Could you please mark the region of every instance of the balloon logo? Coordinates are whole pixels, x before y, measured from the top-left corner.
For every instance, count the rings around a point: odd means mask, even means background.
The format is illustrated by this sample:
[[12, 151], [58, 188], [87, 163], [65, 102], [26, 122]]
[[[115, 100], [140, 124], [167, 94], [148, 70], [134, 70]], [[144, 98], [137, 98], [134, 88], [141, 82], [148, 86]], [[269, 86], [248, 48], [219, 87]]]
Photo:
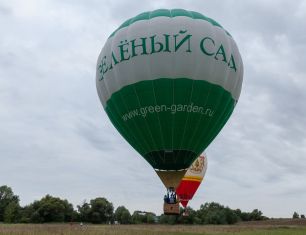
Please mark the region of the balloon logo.
[[177, 195], [179, 198], [180, 202], [184, 208], [186, 208], [188, 203], [193, 197], [202, 182], [206, 172], [207, 168], [207, 157], [208, 156], [205, 155], [198, 157], [193, 163], [187, 171], [179, 185], [177, 189], [176, 190]]
[[96, 70], [96, 83], [98, 94], [105, 111], [113, 124], [120, 133], [140, 154], [155, 170], [167, 188], [171, 187], [176, 188], [190, 165], [207, 147], [217, 135], [230, 117], [238, 100], [241, 89], [243, 74], [243, 67], [242, 60], [235, 42], [231, 35], [215, 21], [197, 12], [180, 9], [161, 9], [140, 14], [126, 21], [109, 36], [98, 58]]
[[198, 174], [201, 172], [202, 172], [202, 171], [204, 167], [204, 157], [200, 157], [196, 159], [193, 163], [188, 170], [193, 173]]

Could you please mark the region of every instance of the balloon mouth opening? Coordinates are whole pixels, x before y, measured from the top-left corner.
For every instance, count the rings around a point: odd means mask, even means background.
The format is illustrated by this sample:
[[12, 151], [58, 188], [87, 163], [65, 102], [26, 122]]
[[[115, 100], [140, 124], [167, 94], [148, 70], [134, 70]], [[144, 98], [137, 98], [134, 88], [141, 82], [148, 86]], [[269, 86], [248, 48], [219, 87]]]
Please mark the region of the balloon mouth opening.
[[174, 172], [172, 173], [179, 172], [184, 172], [182, 171], [186, 172], [188, 169], [188, 168], [176, 170], [170, 170], [156, 169], [156, 168], [153, 170], [160, 172], [171, 172], [169, 173]]
[[182, 179], [186, 172], [186, 170], [176, 171], [161, 171], [157, 170], [155, 171], [163, 183], [166, 188], [167, 188], [168, 192], [171, 187], [171, 192], [175, 192]]
[[144, 155], [144, 157], [154, 169], [158, 170], [173, 171], [178, 171], [187, 169], [198, 156], [199, 154], [189, 150], [177, 150], [173, 149], [175, 150], [163, 150], [153, 151], [148, 153]]

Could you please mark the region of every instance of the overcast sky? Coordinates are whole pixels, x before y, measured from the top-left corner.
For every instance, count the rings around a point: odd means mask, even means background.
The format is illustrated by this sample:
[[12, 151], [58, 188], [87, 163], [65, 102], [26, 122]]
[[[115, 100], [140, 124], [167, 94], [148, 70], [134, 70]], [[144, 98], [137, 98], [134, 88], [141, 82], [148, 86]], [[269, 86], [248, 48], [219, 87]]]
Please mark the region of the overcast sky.
[[115, 207], [124, 205], [132, 212], [137, 209], [162, 213], [164, 187], [149, 164], [120, 136], [110, 122], [99, 101], [95, 85], [95, 72], [96, 60], [107, 38], [123, 21], [145, 11], [161, 8], [181, 8], [197, 11], [216, 20], [232, 35], [238, 46], [244, 62], [244, 80], [240, 99], [231, 118], [215, 140], [206, 151], [208, 158], [208, 168], [205, 179], [190, 205], [195, 209], [206, 202], [215, 201], [227, 206], [248, 211], [258, 208], [268, 217], [291, 217], [294, 211], [306, 215], [306, 1], [268, 1], [264, 0], [252, 1], [239, 0], [217, 1], [190, 0], [154, 1], [93, 0], [89, 1], [64, 0], [0, 0], [0, 185], [9, 185], [21, 200], [21, 205], [26, 205], [48, 194], [67, 199], [76, 206], [84, 200], [102, 196], [113, 202]]

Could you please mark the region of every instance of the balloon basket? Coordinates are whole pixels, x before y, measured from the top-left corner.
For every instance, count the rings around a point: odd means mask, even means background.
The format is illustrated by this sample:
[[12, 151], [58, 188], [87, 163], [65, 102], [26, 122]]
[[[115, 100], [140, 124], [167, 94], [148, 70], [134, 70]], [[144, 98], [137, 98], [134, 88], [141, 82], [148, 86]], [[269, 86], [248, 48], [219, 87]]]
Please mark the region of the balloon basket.
[[167, 215], [179, 215], [180, 213], [180, 211], [179, 202], [173, 204], [167, 203], [165, 201], [164, 205], [163, 210], [164, 208], [164, 214]]
[[188, 217], [189, 215], [188, 211], [184, 211], [182, 215], [184, 216], [182, 217]]

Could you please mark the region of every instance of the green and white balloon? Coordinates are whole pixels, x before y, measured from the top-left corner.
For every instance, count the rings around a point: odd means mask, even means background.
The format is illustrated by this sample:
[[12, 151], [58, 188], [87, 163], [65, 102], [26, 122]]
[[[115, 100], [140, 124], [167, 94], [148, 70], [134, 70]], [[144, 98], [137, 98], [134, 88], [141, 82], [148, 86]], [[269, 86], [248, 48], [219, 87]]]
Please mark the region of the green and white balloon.
[[201, 154], [217, 135], [230, 117], [238, 100], [240, 94], [243, 76], [243, 63], [236, 44], [231, 35], [215, 21], [197, 12], [178, 9], [169, 10], [162, 9], [143, 13], [126, 21], [113, 33], [108, 38], [99, 56], [97, 64], [96, 81], [98, 93], [103, 106], [111, 121], [124, 138], [157, 170], [176, 170], [187, 169], [197, 157]]

